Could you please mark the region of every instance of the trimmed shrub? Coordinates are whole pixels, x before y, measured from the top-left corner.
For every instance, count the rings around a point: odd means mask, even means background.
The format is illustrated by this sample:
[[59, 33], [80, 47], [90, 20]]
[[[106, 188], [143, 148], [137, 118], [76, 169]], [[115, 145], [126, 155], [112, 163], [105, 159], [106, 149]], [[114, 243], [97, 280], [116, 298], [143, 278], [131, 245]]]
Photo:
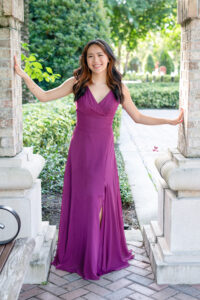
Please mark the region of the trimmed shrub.
[[149, 71], [147, 72], [152, 73], [155, 68], [154, 62], [153, 58], [151, 54], [150, 53], [147, 57], [147, 59], [145, 67], [145, 71]]
[[167, 70], [166, 69], [166, 74], [171, 74], [172, 71], [173, 73], [174, 69], [174, 64], [172, 59], [168, 53], [167, 51], [163, 50], [160, 55], [159, 64], [159, 66], [165, 66]]
[[[156, 76], [154, 76], [150, 74], [149, 73], [148, 78], [149, 82], [173, 82], [171, 81], [178, 83], [180, 78], [178, 77], [180, 76], [175, 76], [174, 79], [170, 76], [172, 75]], [[123, 78], [123, 80], [130, 80], [137, 81], [146, 82], [146, 75], [139, 75], [134, 72], [130, 73], [126, 73], [126, 74]]]
[[132, 99], [135, 104], [138, 108], [172, 108], [177, 109], [179, 104], [179, 86], [178, 84], [170, 83], [137, 83], [133, 84], [126, 84], [129, 88]]

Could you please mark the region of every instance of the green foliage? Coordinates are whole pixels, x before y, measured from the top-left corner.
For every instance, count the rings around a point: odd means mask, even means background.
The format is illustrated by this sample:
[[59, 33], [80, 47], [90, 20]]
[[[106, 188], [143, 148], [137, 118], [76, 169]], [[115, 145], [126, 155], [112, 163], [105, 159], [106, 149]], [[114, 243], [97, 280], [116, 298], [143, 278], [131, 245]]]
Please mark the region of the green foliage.
[[48, 281], [43, 281], [45, 282], [41, 282], [41, 285], [47, 285], [48, 283]]
[[[180, 46], [181, 32], [181, 28], [180, 24], [175, 23], [177, 16], [172, 15], [166, 24], [164, 29], [158, 32], [153, 32], [152, 30], [147, 33], [145, 40], [139, 39], [138, 42], [137, 49], [136, 47], [135, 51], [137, 54], [138, 59], [142, 62], [143, 65], [145, 65], [147, 50], [147, 49], [151, 49], [149, 50], [153, 57], [155, 62], [159, 61], [161, 51], [164, 49], [168, 52], [173, 60], [174, 65], [176, 66], [176, 70], [179, 70], [180, 56]], [[174, 26], [169, 26], [168, 22], [169, 23], [171, 23], [171, 20], [173, 24], [175, 22]]]
[[[57, 100], [52, 102], [28, 104], [23, 105], [23, 139], [24, 147], [29, 147], [33, 146], [33, 151], [42, 155], [46, 161], [45, 166], [40, 174], [39, 178], [42, 180], [42, 194], [53, 193], [62, 193], [64, 174], [69, 147], [74, 129], [76, 125], [76, 106], [74, 102], [73, 95], [71, 95], [61, 100]], [[119, 105], [113, 121], [114, 141], [116, 141], [119, 135], [119, 130], [121, 110], [121, 106]]]
[[[53, 74], [53, 72], [51, 68], [50, 67], [46, 67], [47, 72], [43, 72], [40, 70], [44, 68], [40, 62], [42, 62], [42, 59], [36, 60], [36, 56], [37, 57], [39, 56], [35, 53], [30, 53], [28, 57], [26, 56], [22, 53], [21, 56], [21, 60], [25, 61], [25, 67], [24, 71], [33, 79], [37, 79], [40, 82], [44, 80], [44, 79], [48, 82], [54, 82], [56, 78], [58, 78], [62, 75], [58, 74]], [[26, 43], [21, 43], [23, 49], [28, 50], [30, 46]]]
[[[177, 83], [179, 82], [180, 78], [179, 76], [174, 76], [174, 80], [173, 77], [170, 75], [166, 75], [166, 74], [163, 76], [155, 76], [151, 74], [148, 75], [149, 82], [171, 82], [173, 81]], [[139, 75], [134, 72], [130, 73], [127, 73], [123, 78], [123, 80], [128, 80], [137, 81], [146, 82], [146, 74], [142, 75]]]
[[[124, 1], [114, 0], [104, 0], [105, 5], [107, 8], [107, 13], [111, 20], [110, 24], [111, 28], [111, 36], [116, 46], [121, 42], [126, 46], [128, 50], [132, 50], [136, 48], [139, 39], [144, 39], [147, 33], [151, 30], [157, 31], [165, 28], [165, 25], [171, 16], [176, 14], [176, 0], [158, 0], [154, 1], [150, 0], [126, 0], [126, 4], [124, 4]], [[175, 22], [171, 17], [171, 21], [170, 25]]]
[[[181, 37], [181, 25], [176, 23], [178, 22], [176, 20], [177, 17], [173, 15], [167, 24], [168, 24], [167, 28], [163, 29], [160, 33], [163, 40], [163, 43], [162, 48], [166, 50], [166, 51], [170, 51], [172, 53], [174, 61], [178, 64], [179, 61], [180, 63], [180, 55]], [[171, 26], [169, 25], [171, 20], [173, 20], [173, 26]]]
[[170, 56], [166, 50], [163, 50], [160, 55], [159, 64], [159, 66], [165, 66], [167, 70], [166, 73], [167, 74], [171, 74], [172, 71], [173, 73], [174, 69], [174, 65], [172, 60]]
[[133, 101], [138, 108], [171, 108], [178, 109], [179, 103], [179, 84], [177, 83], [136, 83], [131, 85], [127, 84], [128, 87]]
[[117, 111], [114, 117], [113, 122], [113, 124], [112, 128], [113, 126], [114, 138], [114, 143], [117, 143], [117, 141], [120, 135], [120, 124], [121, 120], [122, 108], [120, 104], [117, 109]]
[[[86, 43], [90, 40], [97, 38], [102, 38], [109, 42], [110, 40], [109, 18], [105, 18], [105, 11], [102, 0], [94, 0], [90, 1], [84, 0], [79, 1], [71, 0], [50, 0], [46, 1], [42, 0], [29, 0], [29, 26], [31, 51], [38, 54], [39, 57], [43, 59], [45, 68], [49, 66], [57, 73], [61, 74], [62, 82], [59, 82], [60, 85], [67, 78], [72, 76], [73, 70], [79, 66], [79, 58]], [[50, 89], [55, 87], [59, 84], [56, 81], [47, 83], [41, 81], [40, 86], [44, 89]]]
[[121, 153], [118, 144], [116, 144], [115, 149], [116, 158], [117, 164], [118, 173], [119, 177], [120, 191], [121, 198], [123, 205], [129, 205], [133, 202], [131, 189], [129, 183], [127, 174], [125, 170], [125, 165], [122, 154]]
[[149, 71], [147, 72], [152, 73], [155, 68], [154, 62], [153, 58], [151, 54], [150, 53], [147, 57], [145, 68], [145, 71]]

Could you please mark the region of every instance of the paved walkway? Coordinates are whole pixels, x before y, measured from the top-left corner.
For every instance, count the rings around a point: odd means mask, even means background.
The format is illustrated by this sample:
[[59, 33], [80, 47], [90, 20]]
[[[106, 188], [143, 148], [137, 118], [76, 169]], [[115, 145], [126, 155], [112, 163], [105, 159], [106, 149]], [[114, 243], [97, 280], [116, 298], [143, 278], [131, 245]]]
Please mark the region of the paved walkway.
[[[145, 300], [152, 299], [163, 300], [168, 299], [185, 300], [200, 299], [200, 285], [157, 285], [153, 275], [149, 259], [147, 255], [142, 241], [130, 241], [128, 238], [127, 243], [129, 249], [133, 249], [136, 257], [130, 261], [130, 266], [124, 269], [103, 275], [100, 280], [96, 281], [92, 280], [83, 280], [78, 274], [57, 270], [52, 266], [50, 271], [47, 285], [31, 285], [27, 284], [23, 285], [20, 293], [19, 300], [35, 299], [52, 300], [65, 299], [69, 300], [74, 299], [90, 299], [94, 300], [107, 299], [115, 300], [120, 299], [125, 299]], [[151, 126], [135, 124], [127, 114], [123, 110], [123, 125], [122, 132], [125, 136], [121, 140], [126, 148], [125, 140], [132, 148], [134, 143], [135, 156], [137, 154], [151, 174], [153, 174], [154, 164], [154, 158], [160, 153], [166, 151], [168, 147], [176, 147], [177, 141], [177, 134], [178, 126], [163, 125], [155, 126]], [[145, 114], [160, 117], [173, 118], [177, 116], [178, 110], [141, 110]], [[137, 167], [142, 165], [138, 165], [132, 156], [136, 171], [134, 172], [138, 172]], [[154, 146], [158, 146], [158, 152], [153, 151]], [[132, 142], [125, 138], [127, 133]], [[125, 231], [127, 237], [130, 231]], [[123, 144], [120, 146], [123, 148]]]
[[[140, 156], [143, 162], [146, 167], [151, 173], [152, 176], [154, 172], [157, 172], [154, 162], [155, 158], [159, 155], [166, 152], [168, 148], [174, 148], [177, 146], [178, 136], [178, 129], [179, 125], [174, 126], [166, 124], [158, 125], [147, 125], [139, 124], [135, 123], [127, 113], [123, 109], [122, 118], [123, 121], [131, 139], [135, 145]], [[163, 110], [157, 109], [141, 109], [140, 112], [144, 114], [144, 115], [161, 118], [173, 119], [177, 117], [179, 113], [178, 110], [170, 109], [161, 109]], [[153, 151], [155, 146], [158, 147], [157, 151]]]
[[156, 285], [149, 260], [142, 242], [136, 242], [132, 241], [127, 243], [129, 249], [133, 249], [136, 257], [128, 262], [130, 262], [130, 266], [124, 269], [103, 275], [100, 280], [83, 280], [78, 274], [57, 270], [52, 265], [49, 275], [48, 283], [45, 285], [33, 285], [27, 284], [23, 285], [20, 295], [18, 299], [21, 300], [29, 299], [34, 300], [38, 299], [49, 300], [54, 300], [65, 299], [69, 300], [76, 299], [86, 299], [97, 300], [106, 299], [115, 300], [122, 299], [126, 300], [128, 299], [143, 300], [154, 299], [161, 300], [168, 299], [185, 300], [200, 299], [200, 285]]

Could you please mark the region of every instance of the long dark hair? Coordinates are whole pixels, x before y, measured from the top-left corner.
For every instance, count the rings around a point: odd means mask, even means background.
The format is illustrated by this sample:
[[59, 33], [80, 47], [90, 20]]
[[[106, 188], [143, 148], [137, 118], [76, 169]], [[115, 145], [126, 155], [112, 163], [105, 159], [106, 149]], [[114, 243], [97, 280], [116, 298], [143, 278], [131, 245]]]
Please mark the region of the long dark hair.
[[89, 68], [87, 64], [87, 53], [88, 49], [91, 45], [95, 44], [102, 48], [102, 49], [106, 55], [107, 54], [109, 61], [107, 69], [106, 82], [108, 86], [113, 92], [117, 101], [121, 103], [123, 103], [124, 99], [124, 96], [122, 90], [122, 82], [121, 84], [122, 74], [115, 68], [116, 59], [110, 46], [104, 40], [100, 39], [96, 39], [88, 42], [85, 46], [81, 55], [80, 54], [79, 61], [80, 67], [74, 70], [73, 74], [76, 80], [77, 80], [75, 84], [73, 85], [74, 101], [77, 101], [85, 92], [87, 83], [92, 83], [92, 72]]

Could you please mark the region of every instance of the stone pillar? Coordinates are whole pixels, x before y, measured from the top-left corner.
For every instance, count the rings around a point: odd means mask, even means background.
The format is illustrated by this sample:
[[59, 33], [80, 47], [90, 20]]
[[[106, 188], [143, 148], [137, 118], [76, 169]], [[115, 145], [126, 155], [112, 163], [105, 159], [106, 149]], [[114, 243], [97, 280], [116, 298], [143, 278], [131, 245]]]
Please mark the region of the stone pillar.
[[14, 69], [13, 71], [14, 61], [13, 56], [16, 52], [20, 64], [20, 32], [21, 22], [23, 22], [23, 0], [17, 1], [6, 0], [1, 2], [0, 7], [0, 70], [1, 68], [0, 76], [0, 84], [1, 88], [0, 99], [0, 156], [14, 156], [22, 150], [22, 145], [23, 141], [22, 134], [22, 110], [21, 99], [22, 95], [21, 82], [21, 77], [14, 75]]
[[177, 148], [173, 149], [168, 149], [167, 153], [156, 158], [155, 163], [160, 175], [158, 179], [158, 221], [151, 221], [149, 225], [145, 225], [143, 229], [143, 234], [146, 248], [149, 255], [153, 271], [158, 284], [200, 284], [200, 195], [200, 0], [182, 0], [178, 2], [178, 23], [181, 24], [181, 53], [180, 86], [180, 106], [184, 106], [185, 111], [184, 116], [184, 122], [179, 125], [178, 140]]
[[181, 71], [180, 84], [180, 104], [183, 103], [186, 109], [184, 121], [184, 125], [179, 127], [178, 150], [186, 157], [200, 157], [200, 0], [186, 1], [179, 1], [178, 12], [178, 23], [181, 24], [181, 66], [180, 73]]
[[[56, 241], [56, 226], [49, 226], [49, 222], [42, 222], [41, 203], [41, 181], [38, 177], [44, 166], [45, 160], [41, 155], [33, 154], [33, 148], [29, 147], [23, 148], [22, 97], [21, 79], [14, 71], [14, 55], [17, 55], [19, 64], [21, 55], [21, 26], [24, 19], [24, 0], [2, 0], [0, 3], [0, 66], [1, 70], [0, 75], [1, 92], [0, 95], [0, 204], [10, 206], [19, 214], [21, 221], [21, 228], [17, 238], [31, 238], [35, 239], [35, 247], [25, 279], [25, 283], [39, 283], [46, 281]], [[1, 222], [5, 224], [5, 230], [1, 230], [0, 235], [0, 240], [5, 240], [12, 236], [16, 229], [16, 223], [10, 223], [1, 209], [0, 216]]]

